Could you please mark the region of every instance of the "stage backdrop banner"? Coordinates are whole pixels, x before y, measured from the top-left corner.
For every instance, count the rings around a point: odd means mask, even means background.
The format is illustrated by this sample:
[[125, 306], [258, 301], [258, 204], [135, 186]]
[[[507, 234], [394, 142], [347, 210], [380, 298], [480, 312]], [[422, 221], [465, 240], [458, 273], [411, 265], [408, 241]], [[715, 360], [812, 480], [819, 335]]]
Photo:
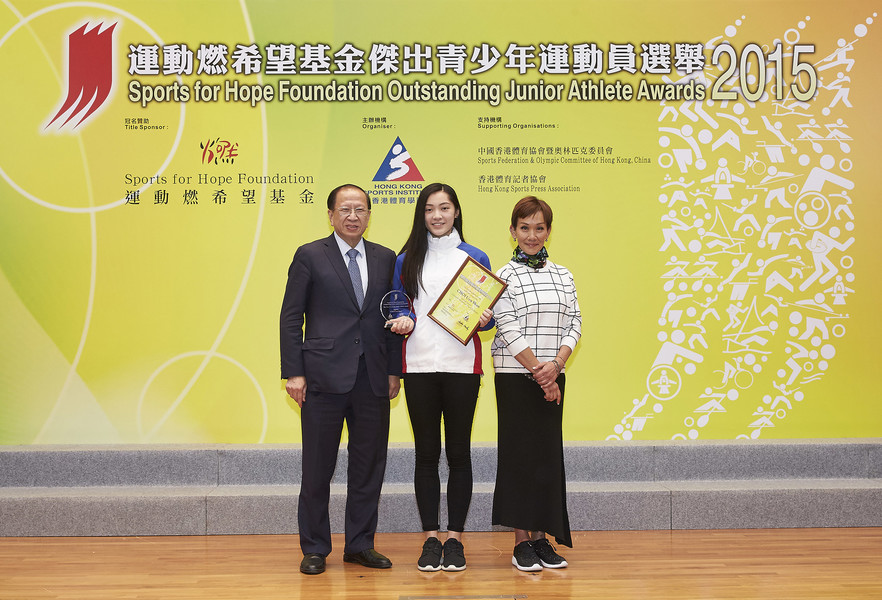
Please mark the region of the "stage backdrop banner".
[[[575, 274], [584, 335], [567, 368], [565, 436], [568, 440], [657, 440], [869, 437], [882, 435], [877, 359], [882, 332], [882, 210], [880, 206], [880, 27], [877, 2], [659, 0], [654, 2], [566, 0], [543, 6], [520, 0], [407, 4], [396, 2], [227, 0], [71, 2], [24, 1], [0, 5], [0, 109], [3, 115], [0, 179], [0, 443], [298, 442], [300, 413], [285, 394], [279, 371], [278, 316], [290, 261], [298, 245], [330, 234], [326, 194], [342, 182], [362, 185], [373, 200], [368, 238], [398, 251], [407, 237], [417, 196], [424, 183], [446, 181], [460, 194], [466, 241], [486, 251], [495, 270], [511, 258], [510, 213], [517, 199], [535, 194], [554, 208], [549, 257]], [[485, 371], [472, 439], [497, 439], [489, 332], [481, 334]], [[412, 441], [405, 401], [393, 401], [391, 442]]]

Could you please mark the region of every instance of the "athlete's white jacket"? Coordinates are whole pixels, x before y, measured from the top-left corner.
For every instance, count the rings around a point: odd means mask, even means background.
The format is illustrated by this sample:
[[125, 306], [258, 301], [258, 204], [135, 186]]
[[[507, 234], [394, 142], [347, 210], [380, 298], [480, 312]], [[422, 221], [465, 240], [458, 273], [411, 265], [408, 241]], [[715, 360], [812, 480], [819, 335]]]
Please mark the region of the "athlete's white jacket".
[[[447, 237], [435, 238], [428, 233], [428, 246], [422, 272], [422, 283], [418, 296], [414, 301], [415, 328], [405, 341], [402, 356], [404, 373], [423, 373], [442, 372], [483, 374], [481, 344], [477, 332], [465, 346], [426, 315], [428, 313], [468, 255], [490, 270], [490, 260], [484, 252], [462, 241], [455, 228]], [[401, 275], [404, 253], [397, 257], [393, 278], [393, 289], [404, 291]], [[496, 324], [492, 319], [482, 330], [491, 329]]]

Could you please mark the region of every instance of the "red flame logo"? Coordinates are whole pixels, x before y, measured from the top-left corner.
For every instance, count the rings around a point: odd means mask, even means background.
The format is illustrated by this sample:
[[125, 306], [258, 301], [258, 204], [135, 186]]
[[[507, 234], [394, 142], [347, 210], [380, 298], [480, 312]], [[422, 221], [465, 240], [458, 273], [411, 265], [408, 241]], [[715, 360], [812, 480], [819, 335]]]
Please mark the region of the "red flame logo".
[[109, 28], [99, 31], [103, 23], [99, 24], [87, 31], [89, 24], [85, 23], [81, 27], [70, 34], [68, 40], [68, 61], [67, 94], [61, 107], [46, 127], [50, 126], [63, 115], [70, 113], [58, 128], [63, 127], [80, 114], [84, 113], [72, 127], [77, 127], [104, 104], [110, 92], [113, 81], [113, 56], [112, 52], [113, 32], [118, 23], [114, 23]]

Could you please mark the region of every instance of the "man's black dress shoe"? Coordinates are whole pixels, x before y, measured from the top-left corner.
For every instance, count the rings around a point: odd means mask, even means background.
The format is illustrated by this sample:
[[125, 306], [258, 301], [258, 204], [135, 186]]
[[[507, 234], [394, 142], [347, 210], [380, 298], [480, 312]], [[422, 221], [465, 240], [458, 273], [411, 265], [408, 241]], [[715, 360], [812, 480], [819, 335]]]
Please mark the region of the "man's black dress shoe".
[[346, 553], [343, 554], [343, 562], [356, 563], [366, 567], [383, 569], [392, 567], [391, 561], [387, 558], [373, 549], [368, 549], [361, 552], [352, 554]]
[[311, 575], [320, 574], [325, 571], [325, 558], [321, 554], [313, 553], [306, 553], [303, 558], [300, 565], [300, 572], [306, 574]]

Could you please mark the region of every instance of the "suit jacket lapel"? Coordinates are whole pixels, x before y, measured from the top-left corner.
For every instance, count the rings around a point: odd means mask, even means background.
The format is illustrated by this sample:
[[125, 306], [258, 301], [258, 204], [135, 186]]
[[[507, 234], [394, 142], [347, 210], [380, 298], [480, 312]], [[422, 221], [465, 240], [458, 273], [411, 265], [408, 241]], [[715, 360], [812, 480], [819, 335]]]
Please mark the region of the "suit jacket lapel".
[[375, 248], [365, 240], [365, 247], [366, 261], [368, 276], [368, 284], [365, 293], [365, 304], [367, 304], [367, 299], [372, 290], [378, 283], [376, 270], [377, 268], [377, 260]]
[[340, 279], [353, 305], [357, 308], [358, 306], [351, 278], [344, 260], [333, 234], [326, 239], [325, 252], [327, 257], [335, 272]]

